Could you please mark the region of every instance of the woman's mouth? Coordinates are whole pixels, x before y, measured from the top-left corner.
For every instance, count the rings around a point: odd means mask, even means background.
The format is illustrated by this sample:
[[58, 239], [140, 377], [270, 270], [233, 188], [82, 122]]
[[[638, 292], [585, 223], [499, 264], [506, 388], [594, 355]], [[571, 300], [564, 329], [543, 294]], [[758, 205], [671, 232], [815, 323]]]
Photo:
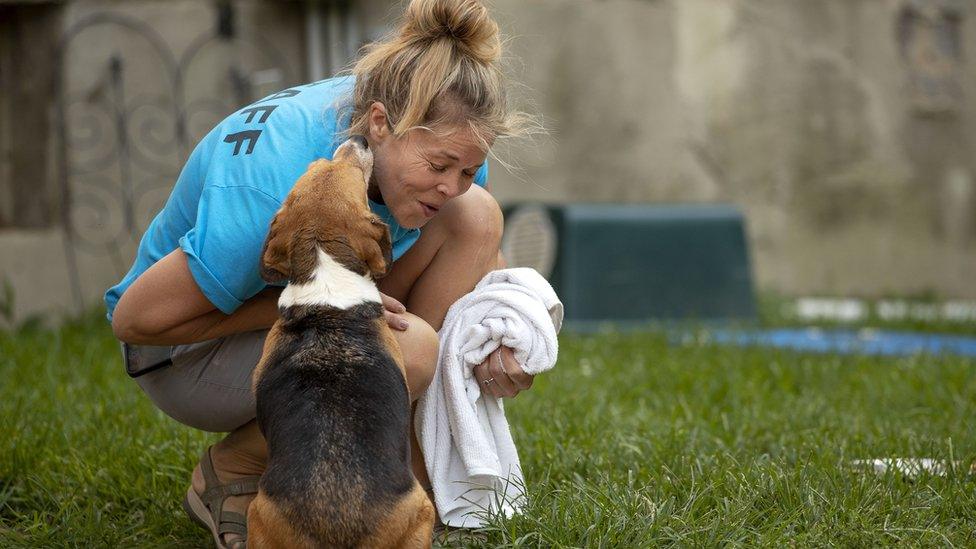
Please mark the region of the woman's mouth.
[[439, 208], [420, 201], [418, 201], [421, 205], [425, 216], [428, 218], [432, 217], [438, 212]]

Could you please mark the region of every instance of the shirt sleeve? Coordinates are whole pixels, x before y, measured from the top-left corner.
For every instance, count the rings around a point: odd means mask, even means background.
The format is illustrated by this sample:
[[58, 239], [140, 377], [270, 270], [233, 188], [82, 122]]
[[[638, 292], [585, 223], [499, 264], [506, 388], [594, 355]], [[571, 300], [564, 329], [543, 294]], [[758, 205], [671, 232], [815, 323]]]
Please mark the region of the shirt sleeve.
[[192, 276], [206, 297], [220, 310], [226, 314], [232, 313], [247, 299], [261, 291], [267, 285], [259, 276], [260, 255], [270, 222], [280, 205], [275, 198], [255, 188], [244, 186], [208, 186], [203, 189], [198, 206], [197, 222], [179, 241], [180, 247], [186, 255]]
[[488, 168], [488, 163], [487, 161], [476, 171], [473, 181], [474, 183], [484, 188], [487, 184]]
[[207, 137], [211, 144], [207, 161], [201, 164], [196, 177], [203, 182], [193, 226], [179, 240], [179, 245], [186, 255], [191, 273], [206, 297], [222, 312], [229, 314], [268, 285], [260, 277], [260, 256], [270, 222], [297, 179], [304, 173], [311, 162], [322, 156], [323, 141], [329, 133], [329, 128], [322, 125], [318, 105], [322, 99], [298, 89], [290, 89], [268, 97], [229, 116]]

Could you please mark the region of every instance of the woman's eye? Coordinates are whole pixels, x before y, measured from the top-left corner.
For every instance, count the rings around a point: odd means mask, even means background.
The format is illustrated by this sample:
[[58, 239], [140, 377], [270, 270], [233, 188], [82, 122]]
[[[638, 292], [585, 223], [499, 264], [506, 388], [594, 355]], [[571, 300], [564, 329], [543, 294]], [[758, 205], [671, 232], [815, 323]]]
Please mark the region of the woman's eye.
[[430, 165], [431, 169], [432, 169], [437, 172], [442, 173], [447, 170], [445, 166], [439, 166], [431, 163]]

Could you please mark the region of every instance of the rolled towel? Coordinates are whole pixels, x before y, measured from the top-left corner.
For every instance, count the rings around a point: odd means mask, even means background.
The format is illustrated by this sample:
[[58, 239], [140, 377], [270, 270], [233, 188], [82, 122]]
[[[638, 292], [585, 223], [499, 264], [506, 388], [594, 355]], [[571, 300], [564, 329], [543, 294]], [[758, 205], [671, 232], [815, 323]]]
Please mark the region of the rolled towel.
[[418, 401], [415, 426], [433, 489], [436, 508], [443, 523], [455, 527], [475, 528], [484, 524], [479, 512], [500, 512], [508, 516], [524, 505], [524, 482], [518, 456], [504, 412], [502, 400], [483, 394], [472, 370], [501, 345], [513, 349], [515, 358], [527, 373], [535, 375], [554, 367], [558, 352], [557, 334], [563, 320], [563, 306], [547, 281], [533, 269], [514, 268], [490, 272], [466, 295], [451, 306], [439, 333], [440, 347], [437, 368], [431, 384]]

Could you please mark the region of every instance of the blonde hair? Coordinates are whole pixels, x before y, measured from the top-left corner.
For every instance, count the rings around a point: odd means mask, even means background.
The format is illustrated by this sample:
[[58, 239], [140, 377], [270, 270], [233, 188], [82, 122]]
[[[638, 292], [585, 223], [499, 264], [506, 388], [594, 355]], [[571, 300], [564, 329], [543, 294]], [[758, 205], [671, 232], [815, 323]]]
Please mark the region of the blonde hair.
[[351, 70], [356, 78], [350, 134], [368, 135], [368, 111], [374, 101], [385, 105], [389, 124], [395, 136], [401, 136], [411, 129], [421, 127], [436, 131], [448, 131], [467, 124], [485, 151], [498, 137], [520, 137], [540, 126], [531, 115], [509, 110], [505, 87], [505, 78], [500, 66], [502, 47], [498, 26], [489, 15], [487, 8], [479, 0], [411, 0], [394, 31], [383, 39], [365, 47], [363, 55]]

